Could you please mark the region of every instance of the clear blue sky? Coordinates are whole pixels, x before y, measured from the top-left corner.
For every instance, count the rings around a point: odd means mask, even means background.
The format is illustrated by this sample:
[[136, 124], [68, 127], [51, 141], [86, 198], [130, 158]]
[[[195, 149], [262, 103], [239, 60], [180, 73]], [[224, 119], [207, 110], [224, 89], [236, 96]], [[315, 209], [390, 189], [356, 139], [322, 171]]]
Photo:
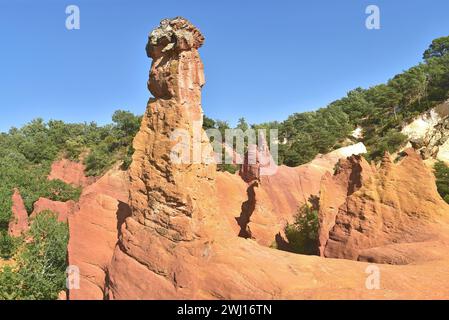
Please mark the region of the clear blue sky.
[[[163, 18], [181, 15], [189, 19], [202, 30], [207, 40], [200, 52], [204, 62], [207, 82], [203, 92], [203, 108], [208, 116], [230, 121], [232, 125], [242, 115], [251, 123], [273, 120], [282, 120], [292, 113], [317, 109], [342, 96], [349, 90], [359, 86], [365, 87], [384, 82], [397, 73], [418, 63], [424, 51], [433, 38], [449, 34], [449, 0], [390, 0], [386, 1], [340, 0], [290, 0], [251, 1], [223, 0], [164, 0], [74, 0], [70, 1], [56, 0], [0, 0], [0, 106], [1, 110], [0, 131], [19, 126], [36, 117], [69, 121], [96, 121], [101, 124], [108, 123], [114, 110], [125, 109], [142, 114], [149, 96], [146, 85], [150, 63], [144, 51], [148, 33]], [[370, 4], [379, 5], [381, 12], [381, 30], [367, 30], [365, 26], [365, 7]], [[65, 27], [65, 7], [70, 4], [78, 5], [81, 12], [81, 29], [69, 31]]]

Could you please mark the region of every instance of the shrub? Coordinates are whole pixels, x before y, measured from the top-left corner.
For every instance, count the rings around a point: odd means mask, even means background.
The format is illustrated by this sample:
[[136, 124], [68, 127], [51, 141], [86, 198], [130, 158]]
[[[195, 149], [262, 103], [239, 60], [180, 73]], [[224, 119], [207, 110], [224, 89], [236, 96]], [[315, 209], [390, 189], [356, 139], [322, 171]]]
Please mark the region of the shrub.
[[12, 267], [7, 265], [3, 267], [0, 271], [0, 300], [13, 300], [22, 299], [21, 292], [22, 294], [20, 275], [15, 272]]
[[9, 235], [7, 231], [1, 231], [0, 234], [0, 257], [3, 259], [10, 259], [14, 254], [17, 248], [23, 239], [19, 238], [14, 238]]
[[380, 137], [375, 137], [370, 144], [368, 158], [372, 160], [377, 160], [381, 158], [387, 150], [390, 154], [391, 153], [397, 152], [407, 139], [407, 136], [396, 130], [392, 129], [387, 132], [384, 136]]
[[114, 159], [112, 157], [110, 152], [106, 149], [106, 145], [95, 149], [91, 151], [85, 160], [86, 170], [86, 174], [89, 176], [99, 176], [104, 173], [105, 170], [110, 167], [114, 163]]
[[239, 172], [239, 165], [229, 164], [218, 164], [217, 166], [217, 170], [220, 171], [224, 172], [228, 172], [232, 174], [235, 174], [238, 170]]
[[436, 163], [434, 167], [435, 171], [436, 182], [438, 190], [438, 191], [443, 199], [448, 203], [449, 203], [449, 166], [448, 166], [443, 162], [440, 161]]
[[35, 218], [32, 223], [29, 231], [26, 235], [31, 241], [23, 245], [16, 258], [17, 260], [14, 272], [11, 268], [5, 267], [0, 274], [0, 297], [8, 299], [43, 299], [48, 300], [57, 298], [59, 292], [65, 288], [65, 281], [66, 277], [65, 272], [67, 264], [66, 253], [69, 234], [67, 224], [57, 221], [57, 215], [49, 211], [44, 211]]
[[288, 241], [293, 252], [303, 254], [317, 254], [318, 226], [319, 228], [318, 217], [318, 210], [306, 204], [299, 208], [297, 213], [295, 216], [295, 220], [293, 224], [288, 224], [285, 228], [285, 233]]

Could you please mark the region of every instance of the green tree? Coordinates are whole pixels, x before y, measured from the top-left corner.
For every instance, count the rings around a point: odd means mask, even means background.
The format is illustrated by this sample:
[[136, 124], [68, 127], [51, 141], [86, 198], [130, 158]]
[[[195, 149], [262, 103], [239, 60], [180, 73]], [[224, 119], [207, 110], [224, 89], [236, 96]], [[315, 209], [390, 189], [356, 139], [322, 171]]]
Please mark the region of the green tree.
[[432, 58], [438, 58], [443, 56], [449, 53], [449, 36], [444, 36], [446, 37], [441, 37], [434, 40], [432, 42], [428, 49], [424, 52], [423, 57], [423, 59], [427, 61]]
[[293, 224], [287, 224], [285, 228], [285, 233], [292, 251], [301, 254], [317, 254], [318, 229], [319, 225], [318, 218], [318, 210], [306, 204], [299, 208], [297, 213], [295, 216], [295, 220]]
[[21, 238], [14, 238], [10, 236], [6, 230], [2, 230], [4, 231], [0, 231], [0, 258], [6, 259], [6, 260], [11, 258], [14, 254], [16, 250], [17, 246], [18, 247], [22, 240]]
[[241, 117], [240, 119], [239, 117], [238, 123], [236, 127], [236, 129], [239, 129], [243, 131], [244, 132], [246, 132], [249, 128], [249, 126], [245, 119], [246, 118]]
[[216, 127], [216, 123], [213, 119], [209, 118], [208, 117], [204, 115], [203, 118], [203, 128], [204, 130], [213, 129]]
[[128, 111], [120, 110], [116, 110], [112, 117], [112, 120], [115, 124], [115, 128], [117, 129], [117, 133], [120, 138], [129, 137], [133, 138], [138, 131], [140, 127], [142, 117], [134, 115], [134, 114]]
[[6, 264], [0, 271], [0, 300], [17, 300], [26, 298], [22, 294], [23, 292], [21, 286], [22, 284], [20, 275], [14, 271], [12, 267]]

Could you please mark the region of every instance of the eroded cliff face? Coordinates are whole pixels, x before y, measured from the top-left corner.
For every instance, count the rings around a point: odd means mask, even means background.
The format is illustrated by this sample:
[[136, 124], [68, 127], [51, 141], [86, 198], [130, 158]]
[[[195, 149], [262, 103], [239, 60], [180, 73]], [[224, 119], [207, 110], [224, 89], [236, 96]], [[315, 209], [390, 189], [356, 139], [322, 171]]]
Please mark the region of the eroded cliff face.
[[328, 172], [323, 176], [320, 184], [319, 199], [319, 212], [318, 216], [319, 220], [318, 244], [320, 255], [324, 257], [324, 250], [329, 238], [329, 232], [335, 227], [335, 220], [338, 213], [339, 207], [345, 203], [348, 196], [349, 196], [361, 188], [363, 183], [372, 173], [375, 168], [369, 165], [362, 156], [353, 155], [351, 157], [340, 159], [334, 174]]
[[130, 214], [128, 203], [129, 191], [129, 178], [127, 172], [113, 168], [94, 183], [84, 188], [76, 208], [73, 213], [68, 215], [69, 232], [68, 255], [68, 264], [79, 271], [79, 286], [73, 285], [68, 295], [69, 300], [101, 300], [107, 297], [107, 273], [118, 238], [121, 225]]
[[[118, 239], [119, 229], [126, 217], [130, 215], [130, 210], [128, 205], [129, 193], [129, 178], [127, 172], [120, 170], [117, 166], [95, 181], [85, 176], [83, 164], [64, 159], [55, 162], [49, 175], [48, 179], [58, 179], [77, 186], [83, 186], [83, 190], [78, 202], [72, 201], [62, 202], [41, 198], [33, 204], [34, 210], [30, 217], [32, 219], [43, 211], [48, 210], [57, 213], [59, 221], [68, 222], [69, 228], [69, 241], [67, 251], [68, 263], [72, 271], [79, 274], [70, 274], [73, 283], [70, 290], [60, 292], [59, 299], [82, 300], [101, 300], [107, 296], [107, 285], [106, 281], [108, 269]], [[14, 227], [16, 231], [20, 225], [20, 230], [28, 230], [28, 221], [25, 208], [17, 195], [14, 207], [17, 212], [23, 212], [19, 215], [21, 223]]]
[[[341, 158], [366, 153], [366, 149], [362, 142], [354, 145], [341, 148], [325, 155], [317, 155], [315, 159], [309, 163], [296, 167], [288, 167], [283, 165], [270, 168], [275, 165], [268, 150], [262, 147], [264, 160], [248, 165], [247, 156], [240, 172], [241, 179], [220, 172], [217, 177], [218, 195], [220, 206], [224, 208], [228, 207], [228, 214], [231, 225], [237, 221], [237, 225], [233, 226], [236, 234], [242, 237], [252, 239], [264, 246], [275, 246], [279, 248], [290, 250], [284, 234], [284, 230], [287, 223], [293, 223], [299, 207], [307, 203], [315, 204], [318, 200], [322, 175], [332, 175], [336, 164]], [[234, 204], [242, 204], [237, 208], [230, 208]], [[260, 171], [261, 163], [267, 171]], [[256, 152], [256, 159], [259, 158]]]
[[52, 164], [51, 171], [48, 177], [49, 180], [57, 179], [78, 187], [84, 187], [94, 182], [94, 177], [86, 177], [85, 172], [85, 166], [81, 162], [77, 162], [71, 161], [67, 159], [62, 159], [57, 161]]
[[412, 149], [407, 149], [397, 163], [394, 163], [389, 154], [385, 155], [379, 167], [370, 166], [363, 158], [353, 156], [340, 162], [339, 172], [333, 177], [327, 176], [323, 178], [320, 203], [320, 218], [322, 222], [320, 236], [321, 254], [326, 257], [395, 264], [406, 264], [420, 260], [431, 260], [447, 250], [449, 207], [438, 194], [432, 172], [427, 168], [419, 155]]
[[[193, 154], [191, 141], [196, 139], [193, 130], [196, 121], [201, 121], [200, 91], [204, 81], [198, 50], [203, 40], [200, 32], [184, 18], [163, 20], [160, 27], [150, 34], [147, 51], [153, 59], [148, 87], [156, 98], [150, 99], [140, 130], [134, 142], [135, 152], [130, 170], [130, 196], [131, 216], [120, 226], [118, 242], [107, 270], [105, 297], [112, 299], [206, 299], [383, 298], [440, 298], [449, 296], [449, 288], [440, 284], [449, 278], [448, 256], [435, 255], [431, 260], [422, 259], [410, 266], [379, 265], [382, 281], [380, 290], [370, 290], [365, 286], [367, 263], [293, 254], [261, 246], [256, 240], [265, 238], [270, 241], [274, 233], [268, 227], [285, 208], [290, 213], [300, 199], [319, 192], [321, 176], [329, 182], [321, 187], [323, 194], [323, 207], [333, 208], [329, 215], [323, 210], [327, 231], [323, 231], [322, 251], [326, 252], [330, 240], [337, 241], [335, 236], [354, 222], [354, 230], [358, 230], [360, 225], [369, 231], [367, 239], [343, 232], [345, 238], [335, 246], [335, 252], [346, 252], [345, 243], [354, 251], [360, 242], [362, 250], [377, 244], [377, 237], [389, 224], [379, 222], [377, 210], [372, 225], [361, 210], [345, 210], [344, 208], [362, 209], [374, 197], [376, 203], [387, 209], [386, 213], [399, 214], [394, 229], [401, 230], [403, 221], [409, 226], [422, 217], [432, 220], [443, 215], [430, 213], [432, 209], [446, 211], [431, 190], [418, 195], [412, 189], [422, 178], [428, 179], [427, 173], [421, 173], [420, 162], [413, 161], [398, 171], [393, 163], [385, 163], [382, 170], [372, 167], [359, 158], [346, 160], [335, 177], [325, 172], [334, 172], [325, 165], [327, 156], [318, 157], [315, 162], [301, 168], [279, 168], [274, 176], [256, 178], [258, 186], [228, 173], [216, 174], [214, 165], [202, 163], [186, 164], [174, 162], [173, 149], [179, 140], [172, 139], [172, 132], [181, 129], [187, 137], [183, 142]], [[244, 210], [253, 211], [244, 229], [234, 220]], [[196, 142], [205, 148], [207, 154], [211, 153], [206, 136], [200, 135]], [[417, 201], [429, 202], [429, 210], [417, 212]], [[349, 198], [362, 197], [357, 206], [348, 206]], [[412, 181], [405, 181], [405, 173], [419, 175]], [[372, 185], [375, 195], [360, 196]], [[247, 232], [247, 226], [251, 233], [250, 237], [238, 237], [241, 231]], [[400, 233], [394, 233], [387, 241], [395, 241], [400, 238]], [[335, 201], [331, 191], [341, 188]], [[420, 200], [406, 201], [410, 196], [419, 196]], [[423, 247], [432, 248], [433, 242], [427, 242]], [[409, 191], [400, 195], [400, 187]], [[272, 215], [264, 221], [263, 214]], [[427, 187], [431, 180], [427, 180], [423, 188]], [[441, 249], [442, 242], [434, 245]], [[418, 227], [417, 231], [430, 229]], [[393, 191], [390, 196], [383, 193]]]

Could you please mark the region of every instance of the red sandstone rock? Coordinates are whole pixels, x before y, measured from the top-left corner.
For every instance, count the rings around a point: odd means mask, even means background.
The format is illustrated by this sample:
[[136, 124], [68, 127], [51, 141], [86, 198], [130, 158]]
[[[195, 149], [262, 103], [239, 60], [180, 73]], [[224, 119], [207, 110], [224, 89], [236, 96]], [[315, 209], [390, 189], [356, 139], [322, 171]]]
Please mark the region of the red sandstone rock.
[[[327, 241], [320, 244], [324, 247], [324, 257], [342, 258], [375, 262], [401, 263], [413, 261], [417, 253], [417, 247], [409, 244], [415, 243], [422, 247], [420, 255], [425, 255], [425, 247], [422, 243], [439, 241], [444, 244], [439, 246], [443, 249], [448, 239], [449, 206], [442, 200], [437, 191], [433, 175], [423, 162], [419, 155], [409, 148], [404, 158], [396, 164], [392, 162], [388, 153], [383, 159], [379, 169], [370, 168], [366, 161], [359, 159], [348, 159], [352, 163], [342, 170], [347, 172], [335, 176], [332, 183], [337, 185], [340, 179], [341, 192], [336, 188], [322, 188], [321, 198], [322, 216], [330, 220], [334, 219], [334, 226], [330, 228], [330, 221], [327, 225], [321, 236], [326, 239], [325, 230], [330, 229]], [[335, 206], [326, 205], [328, 194], [340, 194], [347, 189], [347, 196], [335, 212]], [[345, 180], [349, 180], [349, 186], [355, 183], [356, 188], [348, 189], [345, 185]], [[337, 205], [341, 201], [342, 197], [338, 198]], [[397, 245], [399, 249], [395, 250], [393, 245]], [[397, 257], [392, 257], [388, 252], [392, 253]]]
[[[222, 180], [231, 180], [218, 174], [217, 180], [218, 196], [223, 206], [229, 206], [229, 198], [239, 198], [247, 194], [240, 207], [227, 210], [238, 223], [240, 228], [237, 234], [244, 237], [253, 239], [265, 246], [270, 246], [275, 244], [280, 248], [288, 248], [284, 235], [284, 229], [287, 222], [292, 223], [299, 207], [307, 203], [317, 202], [320, 189], [320, 182], [323, 175], [333, 173], [337, 161], [344, 155], [366, 151], [362, 143], [342, 148], [325, 155], [319, 155], [310, 163], [294, 168], [283, 166], [277, 166], [275, 170], [265, 171], [261, 176], [259, 162], [254, 165], [249, 165], [245, 162], [240, 173], [243, 179], [249, 182], [258, 180], [257, 184], [244, 185], [237, 178], [222, 184]], [[273, 163], [273, 159], [266, 148], [262, 148], [266, 164]], [[229, 192], [231, 184], [240, 186], [238, 191]]]
[[53, 180], [58, 179], [72, 185], [84, 187], [93, 182], [93, 178], [89, 178], [85, 176], [85, 166], [81, 163], [76, 162], [65, 159], [61, 159], [63, 160], [56, 161], [52, 164], [51, 171], [48, 179]]
[[249, 144], [247, 153], [246, 153], [244, 158], [244, 162], [240, 169], [240, 175], [244, 181], [250, 183], [256, 180], [258, 181], [264, 176], [271, 176], [275, 175], [278, 169], [278, 166], [271, 154], [267, 143], [264, 135], [260, 133], [258, 140], [258, 144]]
[[335, 220], [339, 207], [344, 204], [348, 196], [361, 188], [363, 181], [376, 169], [371, 167], [363, 157], [359, 156], [353, 156], [346, 159], [342, 159], [338, 162], [337, 169], [334, 175], [327, 172], [323, 177], [321, 181], [319, 196], [319, 235], [318, 244], [321, 257], [324, 255], [324, 248], [329, 238], [329, 233], [335, 225]]
[[95, 183], [85, 188], [80, 198], [78, 211], [68, 216], [70, 237], [68, 247], [68, 257], [69, 265], [78, 267], [80, 271], [80, 288], [69, 290], [69, 299], [73, 300], [84, 299], [103, 299], [107, 293], [105, 282], [107, 271], [118, 236], [118, 228], [129, 213], [129, 209], [127, 205], [128, 197], [128, 178], [126, 172], [114, 169], [107, 173]]
[[54, 201], [44, 198], [40, 198], [33, 204], [34, 210], [30, 217], [34, 217], [43, 211], [48, 210], [57, 213], [59, 221], [63, 222], [67, 222], [69, 215], [75, 211], [77, 205], [75, 201], [59, 202], [61, 201]]
[[29, 229], [28, 216], [23, 200], [18, 190], [16, 188], [12, 197], [12, 217], [9, 224], [8, 232], [10, 236], [16, 237], [20, 236], [24, 233]]
[[[215, 175], [215, 167], [211, 165], [191, 165], [174, 163], [169, 156], [174, 144], [170, 139], [171, 131], [178, 128], [191, 132], [192, 122], [201, 119], [200, 90], [203, 83], [202, 67], [197, 50], [204, 38], [186, 19], [163, 20], [160, 27], [151, 33], [147, 50], [154, 60], [150, 76], [149, 87], [155, 98], [150, 101], [139, 132], [134, 142], [135, 152], [130, 170], [130, 203], [132, 212], [120, 229], [118, 242], [109, 266], [105, 255], [97, 276], [89, 269], [92, 286], [98, 292], [90, 298], [104, 296], [113, 299], [292, 299], [296, 298], [335, 299], [351, 299], [448, 298], [449, 290], [444, 284], [449, 272], [447, 255], [441, 256], [441, 243], [426, 243], [425, 250], [431, 250], [433, 261], [423, 256], [416, 265], [404, 266], [380, 265], [381, 287], [377, 291], [366, 288], [368, 263], [298, 255], [262, 247], [254, 241], [236, 236], [239, 229], [230, 213], [240, 210], [242, 203], [255, 197], [255, 206], [265, 204], [263, 193], [267, 191], [272, 207], [282, 208], [287, 203], [296, 203], [296, 198], [286, 201], [288, 193], [282, 189], [282, 181], [295, 170], [303, 170], [299, 176], [311, 182], [304, 184], [293, 178], [284, 189], [298, 187], [302, 196], [320, 189], [321, 176], [330, 170], [321, 164], [327, 160], [325, 156], [302, 168], [282, 169], [268, 181], [261, 179], [253, 187], [254, 195], [238, 176], [226, 173]], [[361, 187], [355, 178], [353, 197], [366, 187], [363, 177]], [[97, 258], [93, 253], [79, 260], [89, 263]], [[106, 283], [100, 283], [104, 268], [108, 270]], [[351, 183], [342, 181], [341, 186], [348, 189]], [[275, 193], [281, 193], [282, 200], [277, 203]], [[82, 234], [81, 221], [77, 232]], [[251, 200], [247, 205], [251, 209], [253, 205]], [[85, 221], [93, 219], [90, 213]], [[78, 246], [74, 242], [72, 252]]]

